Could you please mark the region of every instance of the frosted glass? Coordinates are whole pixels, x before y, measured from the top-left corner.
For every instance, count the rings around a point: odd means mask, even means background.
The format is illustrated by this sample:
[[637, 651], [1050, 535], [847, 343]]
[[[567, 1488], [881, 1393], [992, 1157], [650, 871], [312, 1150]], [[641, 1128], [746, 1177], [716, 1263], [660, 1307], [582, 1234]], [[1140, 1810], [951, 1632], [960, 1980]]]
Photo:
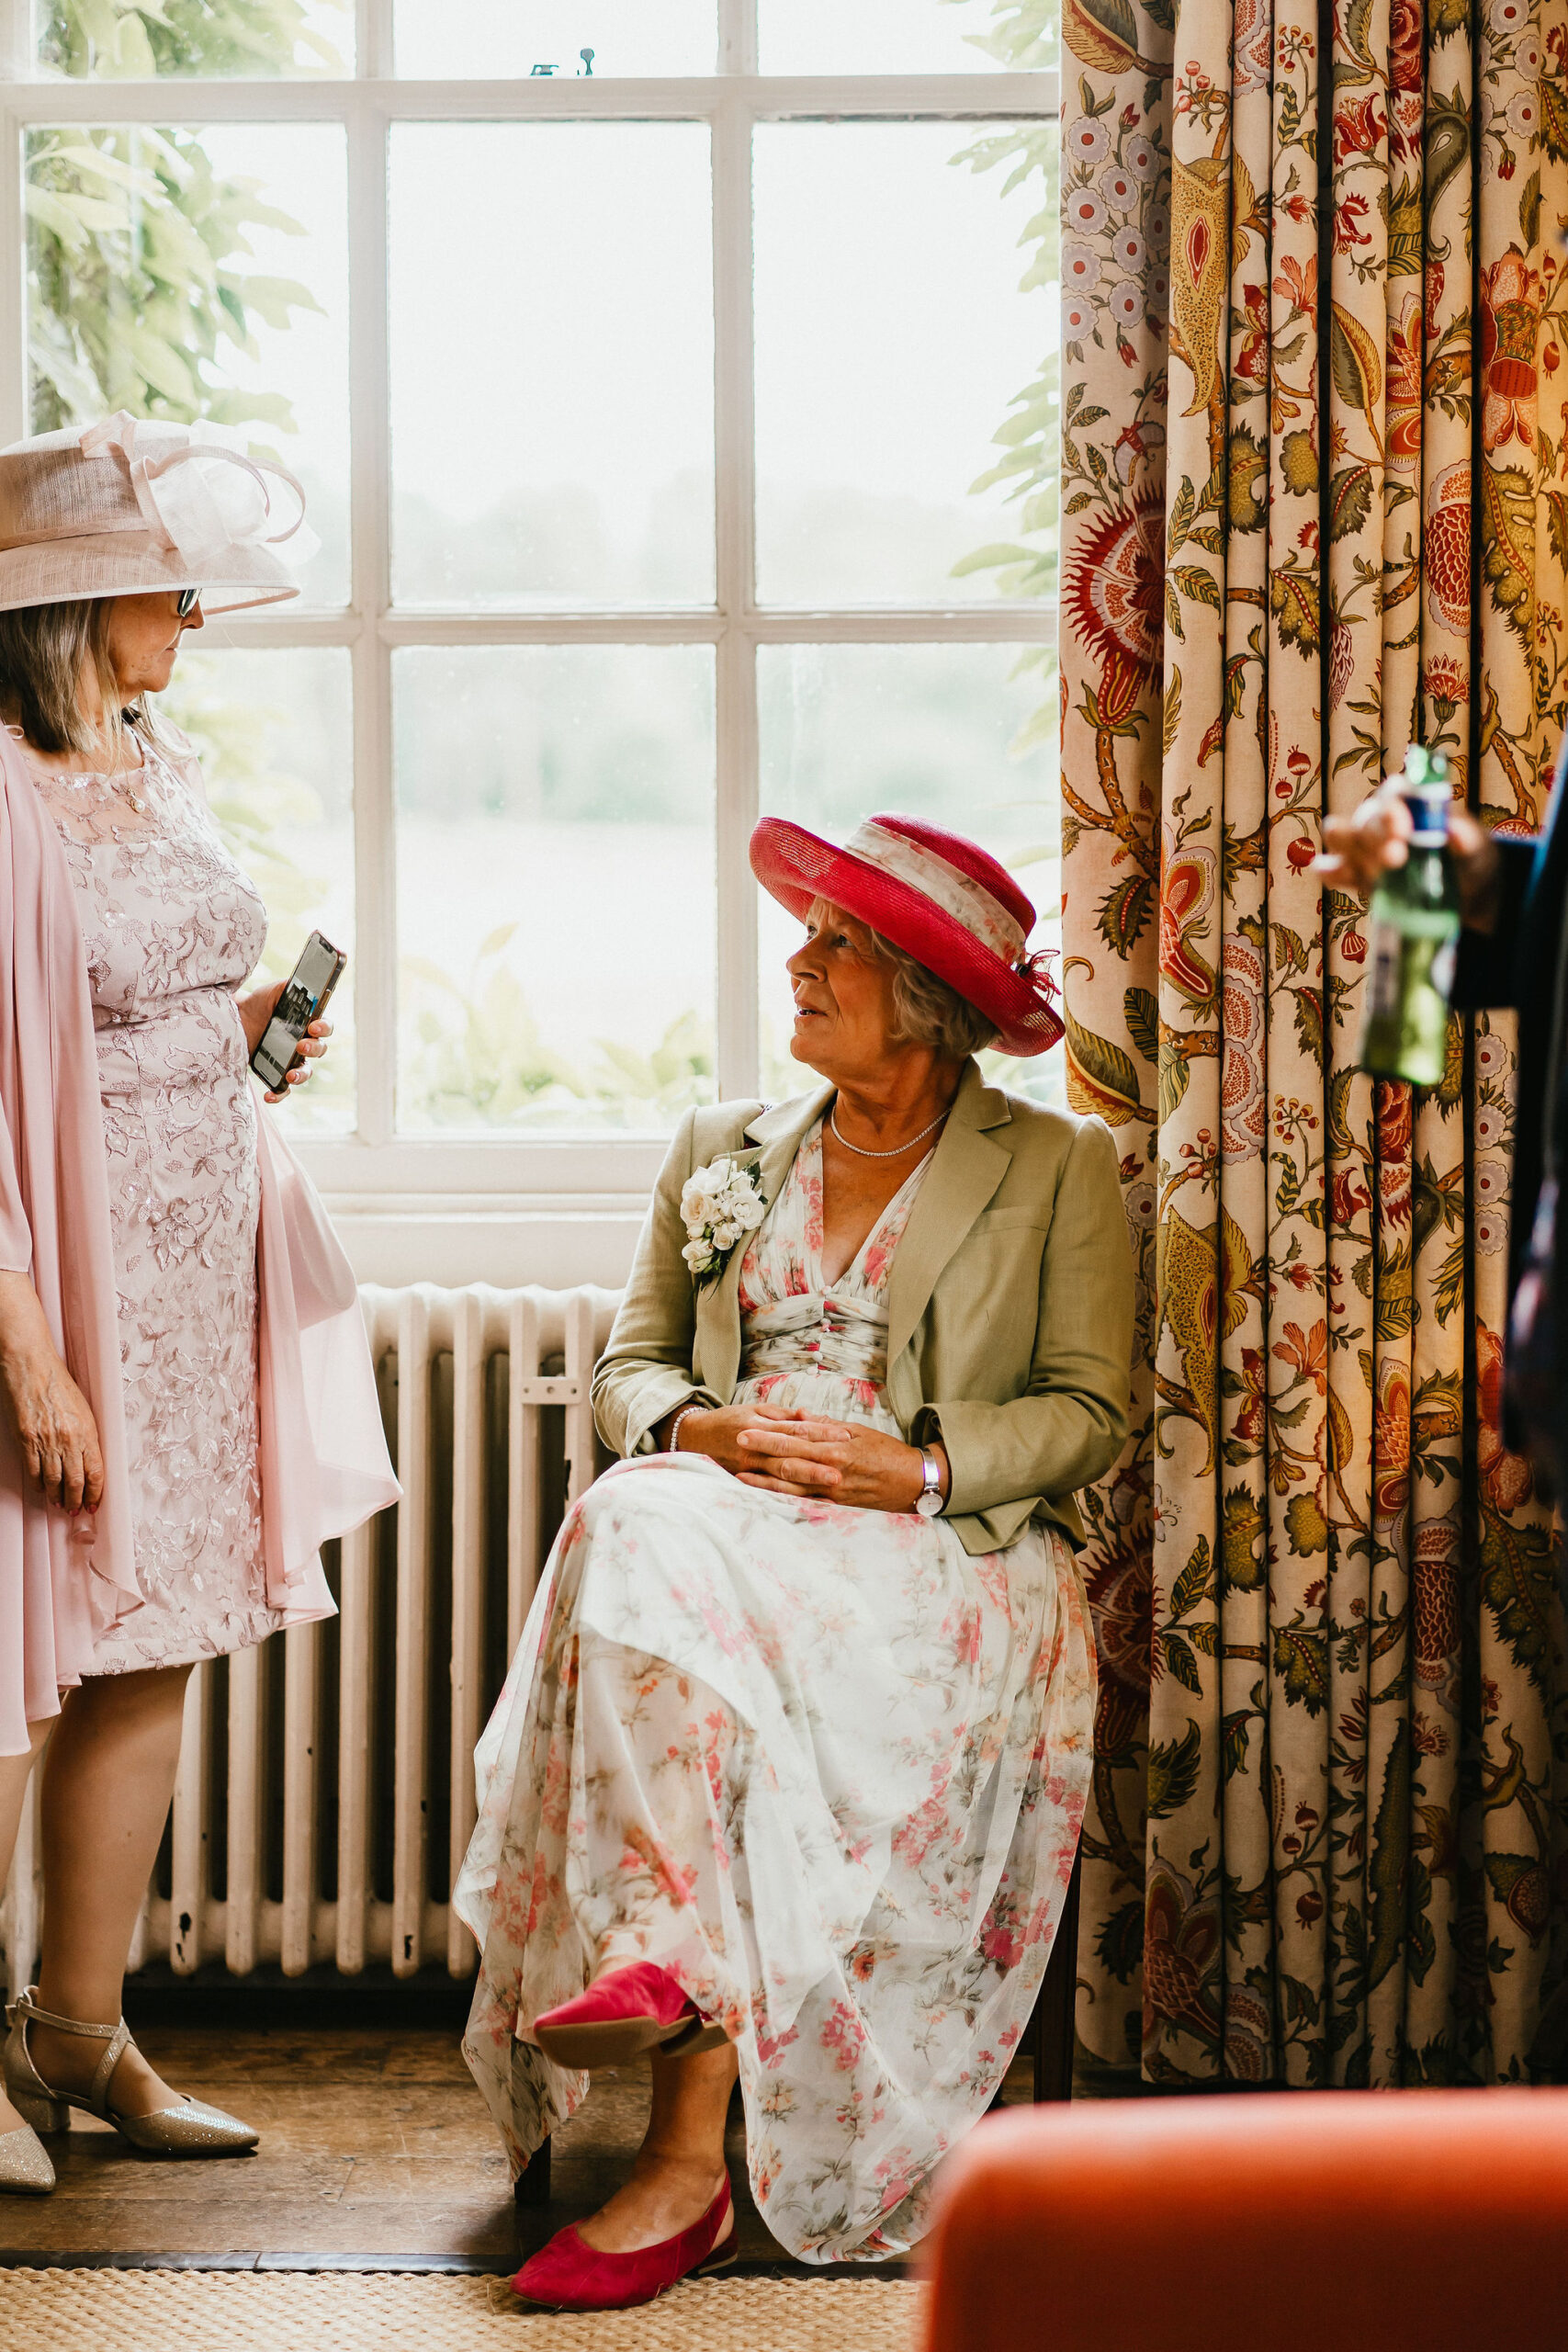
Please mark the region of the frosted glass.
[[397, 127], [391, 166], [391, 335], [394, 596], [438, 605], [581, 606], [711, 603], [714, 594], [713, 352], [709, 137], [705, 124], [581, 123]]
[[1057, 340], [1057, 301], [1050, 286], [1021, 292], [1020, 237], [1043, 200], [1038, 174], [1006, 195], [1002, 171], [977, 174], [953, 160], [995, 126], [795, 123], [760, 126], [755, 137], [759, 594], [765, 604], [943, 604], [997, 594], [990, 573], [953, 578], [953, 565], [981, 546], [1015, 537], [1018, 526], [999, 487], [972, 495], [972, 484], [999, 456], [993, 437]]

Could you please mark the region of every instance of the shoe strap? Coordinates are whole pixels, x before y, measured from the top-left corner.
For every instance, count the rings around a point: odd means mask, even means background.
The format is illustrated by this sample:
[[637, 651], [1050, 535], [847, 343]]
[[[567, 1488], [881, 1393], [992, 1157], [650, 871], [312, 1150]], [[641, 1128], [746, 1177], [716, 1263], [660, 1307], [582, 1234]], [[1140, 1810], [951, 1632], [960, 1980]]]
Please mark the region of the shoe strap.
[[123, 2017], [114, 2025], [77, 2020], [43, 2008], [36, 2000], [36, 1986], [28, 1986], [6, 2006], [6, 2023], [20, 2029], [24, 2051], [27, 2047], [26, 2029], [28, 2022], [38, 2022], [69, 2035], [105, 2041], [108, 2044], [97, 2067], [86, 2097], [94, 2111], [102, 2111], [109, 2082], [131, 2039]]
[[117, 2026], [96, 2070], [87, 2096], [93, 2108], [101, 2117], [108, 2115], [107, 2098], [108, 2087], [120, 2059], [131, 2043], [131, 2036], [122, 2016]]
[[28, 1986], [7, 2006], [7, 2021], [14, 2023], [17, 2018], [29, 2018], [66, 2033], [85, 2038], [110, 2040], [120, 2029], [124, 2019], [115, 2026], [73, 2019], [43, 2008], [36, 1999], [37, 1986]]

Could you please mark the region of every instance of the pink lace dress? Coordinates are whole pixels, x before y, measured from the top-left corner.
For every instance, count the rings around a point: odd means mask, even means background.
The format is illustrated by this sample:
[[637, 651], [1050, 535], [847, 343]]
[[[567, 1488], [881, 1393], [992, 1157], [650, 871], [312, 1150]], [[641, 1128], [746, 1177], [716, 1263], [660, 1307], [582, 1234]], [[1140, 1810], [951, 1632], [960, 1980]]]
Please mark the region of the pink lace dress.
[[[944, 1521], [804, 1500], [749, 1487], [698, 1455], [633, 1458], [609, 1470], [567, 1517], [477, 1760], [479, 1816], [455, 1896], [482, 1951], [465, 2053], [518, 2167], [584, 2096], [588, 2079], [552, 2066], [531, 2039], [533, 2020], [616, 1962], [655, 1959], [729, 2032], [739, 2053], [753, 2195], [775, 2236], [807, 2260], [873, 2259], [904, 2250], [923, 2233], [933, 2168], [987, 2108], [1033, 2005], [1066, 1895], [1090, 1776], [1094, 1671], [1082, 1592], [1069, 1549], [1037, 1524], [1003, 1554], [972, 1558]], [[807, 1136], [740, 1270], [743, 1363], [735, 1397], [860, 1419], [897, 1433], [885, 1386], [888, 1272], [926, 1170], [915, 1170], [843, 1276], [824, 1281], [820, 1127]]]
[[140, 1605], [96, 1639], [91, 1672], [112, 1673], [178, 1664], [231, 1652], [262, 1640], [285, 1620], [265, 1603], [258, 1455], [256, 1238], [259, 1208], [255, 1100], [235, 997], [265, 944], [266, 914], [255, 889], [224, 848], [208, 809], [195, 757], [147, 743], [144, 768], [130, 777], [62, 774], [28, 760], [34, 782], [61, 835], [73, 884], [88, 965], [107, 1149]]

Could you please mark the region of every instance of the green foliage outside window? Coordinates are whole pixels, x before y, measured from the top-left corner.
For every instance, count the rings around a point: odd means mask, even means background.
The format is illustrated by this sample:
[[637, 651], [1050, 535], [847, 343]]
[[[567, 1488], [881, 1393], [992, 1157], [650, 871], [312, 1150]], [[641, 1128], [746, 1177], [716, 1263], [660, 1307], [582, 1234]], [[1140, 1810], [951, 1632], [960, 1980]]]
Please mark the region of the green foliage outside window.
[[[264, 226], [302, 235], [300, 225], [265, 201], [254, 180], [215, 172], [197, 130], [74, 128], [38, 130], [28, 139], [27, 187], [32, 429], [44, 432], [123, 406], [138, 415], [265, 427], [278, 435], [295, 429], [288, 403], [276, 396], [238, 394], [222, 384], [219, 370], [225, 346], [254, 356], [252, 316], [277, 327], [318, 305], [307, 287], [249, 268], [248, 232]], [[303, 34], [300, 0], [50, 0], [41, 27], [41, 55], [73, 75], [291, 72]], [[325, 64], [340, 66], [336, 54], [310, 37]]]
[[[332, 42], [311, 27], [300, 0], [52, 0], [40, 13], [39, 54], [43, 63], [73, 77], [118, 78], [262, 76], [344, 72], [343, 59]], [[353, 0], [326, 0], [348, 16]]]
[[263, 225], [299, 234], [299, 223], [262, 200], [253, 181], [215, 174], [196, 133], [141, 127], [110, 130], [73, 127], [36, 130], [28, 135], [26, 199], [28, 233], [33, 429], [45, 432], [117, 408], [186, 424], [199, 419], [286, 435], [295, 428], [289, 402], [275, 394], [238, 392], [217, 380], [225, 345], [254, 356], [253, 314], [273, 326], [288, 326], [298, 311], [320, 309], [304, 285], [246, 269], [247, 231]]
[[690, 1011], [671, 1023], [651, 1054], [644, 1055], [607, 1038], [595, 1041], [597, 1063], [584, 1070], [552, 1050], [542, 1038], [522, 988], [503, 959], [516, 924], [498, 927], [480, 945], [467, 982], [460, 984], [427, 957], [404, 957], [400, 976], [412, 1008], [413, 1053], [406, 1053], [400, 1098], [424, 1124], [507, 1127], [529, 1108], [555, 1114], [558, 1125], [568, 1125], [572, 1103], [597, 1103], [612, 1124], [635, 1127], [649, 1119], [667, 1126], [694, 1101], [712, 1099], [715, 1064], [711, 1029]]

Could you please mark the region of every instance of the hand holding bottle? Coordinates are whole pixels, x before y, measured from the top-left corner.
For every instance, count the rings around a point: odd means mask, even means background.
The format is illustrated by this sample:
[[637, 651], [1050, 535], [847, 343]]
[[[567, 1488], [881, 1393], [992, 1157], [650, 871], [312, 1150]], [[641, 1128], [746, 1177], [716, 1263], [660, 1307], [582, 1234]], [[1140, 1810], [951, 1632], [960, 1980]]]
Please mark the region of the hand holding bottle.
[[[1404, 777], [1391, 776], [1349, 816], [1325, 819], [1323, 852], [1309, 869], [1329, 887], [1370, 895], [1384, 875], [1407, 864], [1413, 825], [1404, 795]], [[1467, 929], [1488, 933], [1495, 927], [1499, 861], [1489, 833], [1461, 807], [1455, 803], [1449, 810], [1447, 843], [1459, 894], [1461, 919]]]
[[[1449, 1005], [1462, 915], [1457, 859], [1449, 843], [1453, 801], [1447, 756], [1413, 742], [1397, 786], [1399, 810], [1374, 810], [1349, 844], [1366, 853], [1359, 864], [1376, 874], [1368, 925], [1370, 955], [1355, 1061], [1374, 1077], [1430, 1088], [1442, 1084], [1449, 1069]], [[1339, 853], [1347, 871], [1356, 871], [1348, 854]], [[1388, 786], [1374, 800], [1390, 797]]]

